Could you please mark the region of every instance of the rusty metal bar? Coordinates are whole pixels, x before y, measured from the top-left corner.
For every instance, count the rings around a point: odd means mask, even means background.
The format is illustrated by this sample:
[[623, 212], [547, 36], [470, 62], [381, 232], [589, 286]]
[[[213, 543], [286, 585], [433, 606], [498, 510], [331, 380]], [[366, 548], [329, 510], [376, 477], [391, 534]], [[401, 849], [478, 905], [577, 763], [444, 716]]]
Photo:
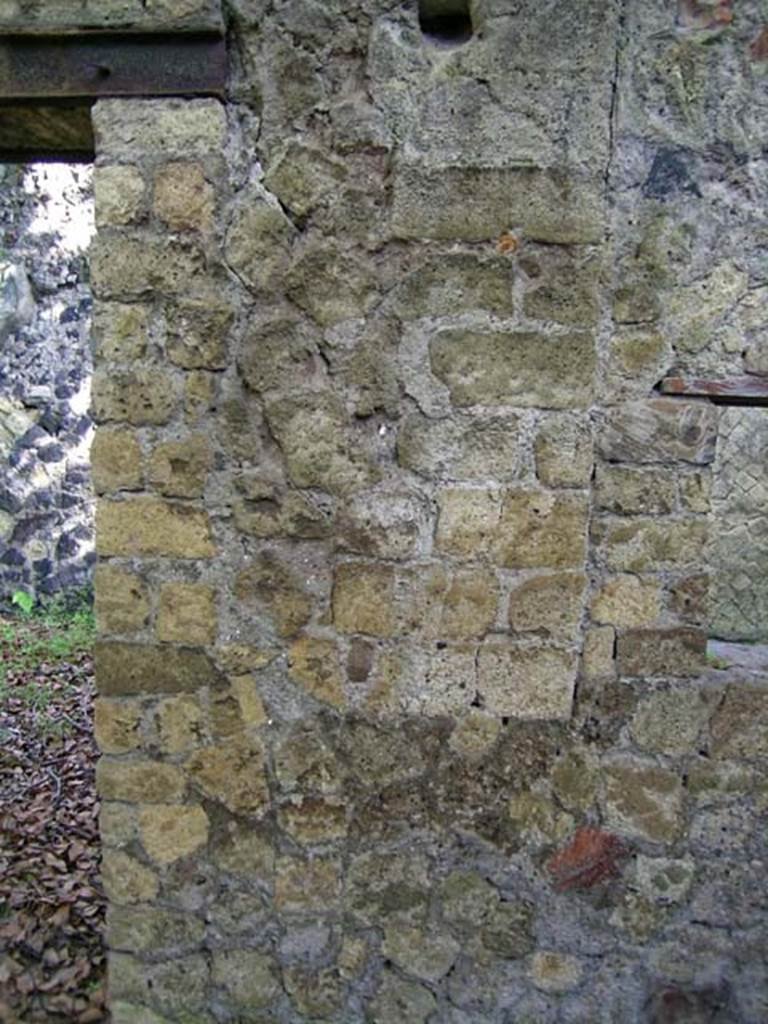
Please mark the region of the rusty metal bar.
[[160, 34], [91, 32], [74, 35], [48, 36], [0, 35], [0, 106], [14, 101], [51, 102], [65, 100], [93, 101], [102, 97], [224, 96], [227, 68], [225, 40], [218, 34]]
[[705, 397], [718, 404], [763, 405], [768, 404], [768, 378], [746, 375], [738, 377], [713, 379], [678, 377], [665, 378], [660, 384], [659, 389], [664, 395], [677, 396]]

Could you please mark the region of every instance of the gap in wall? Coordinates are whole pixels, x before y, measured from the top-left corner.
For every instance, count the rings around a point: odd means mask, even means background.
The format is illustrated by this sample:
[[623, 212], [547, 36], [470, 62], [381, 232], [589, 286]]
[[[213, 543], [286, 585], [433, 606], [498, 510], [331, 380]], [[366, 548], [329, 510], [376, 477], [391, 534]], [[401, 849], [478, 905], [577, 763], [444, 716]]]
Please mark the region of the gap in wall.
[[89, 413], [92, 364], [90, 340], [91, 306], [87, 257], [89, 243], [95, 231], [91, 166], [83, 163], [0, 164], [0, 605], [7, 604], [18, 590], [39, 597], [90, 587], [94, 557], [93, 508], [89, 463], [93, 426]]

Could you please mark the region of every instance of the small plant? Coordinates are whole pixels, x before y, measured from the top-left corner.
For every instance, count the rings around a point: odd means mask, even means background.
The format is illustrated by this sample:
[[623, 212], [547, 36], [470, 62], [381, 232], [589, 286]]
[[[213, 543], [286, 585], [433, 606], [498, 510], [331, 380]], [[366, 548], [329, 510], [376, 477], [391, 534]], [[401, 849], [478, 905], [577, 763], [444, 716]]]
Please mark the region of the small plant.
[[11, 602], [14, 606], [18, 607], [24, 615], [30, 615], [35, 605], [35, 600], [33, 596], [21, 590], [17, 590], [12, 594]]

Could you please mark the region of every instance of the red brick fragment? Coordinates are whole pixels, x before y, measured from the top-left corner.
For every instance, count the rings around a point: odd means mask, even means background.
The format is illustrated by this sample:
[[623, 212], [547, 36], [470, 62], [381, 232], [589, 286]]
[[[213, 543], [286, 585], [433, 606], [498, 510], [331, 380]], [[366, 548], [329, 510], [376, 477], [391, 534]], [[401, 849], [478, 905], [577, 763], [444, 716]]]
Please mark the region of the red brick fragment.
[[760, 61], [768, 59], [768, 26], [764, 26], [762, 30], [750, 45], [750, 55], [753, 60]]
[[733, 0], [678, 0], [678, 24], [684, 28], [696, 30], [709, 30], [723, 27], [731, 23], [734, 17], [732, 8]]
[[570, 843], [551, 858], [546, 867], [554, 877], [555, 887], [560, 890], [589, 888], [603, 881], [620, 875], [620, 869], [617, 862], [628, 855], [629, 851], [623, 842], [615, 835], [595, 827], [581, 827], [575, 834]]

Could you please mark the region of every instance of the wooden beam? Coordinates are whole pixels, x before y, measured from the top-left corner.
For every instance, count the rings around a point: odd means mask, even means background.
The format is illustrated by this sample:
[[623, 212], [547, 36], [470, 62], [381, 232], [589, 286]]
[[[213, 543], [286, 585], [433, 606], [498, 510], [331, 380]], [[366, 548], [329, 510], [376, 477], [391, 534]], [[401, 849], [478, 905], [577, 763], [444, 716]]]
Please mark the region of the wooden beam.
[[76, 100], [90, 102], [105, 97], [224, 96], [227, 76], [226, 43], [218, 34], [160, 34], [91, 32], [58, 36], [0, 35], [0, 105], [18, 101], [45, 103]]
[[90, 161], [94, 155], [94, 138], [89, 105], [53, 106], [31, 104], [27, 105], [0, 106], [0, 162], [23, 163], [33, 160], [57, 159], [69, 162]]
[[768, 378], [747, 375], [737, 377], [713, 379], [686, 377], [675, 377], [665, 378], [658, 387], [664, 395], [698, 397], [705, 397], [718, 404], [763, 405], [768, 404]]

